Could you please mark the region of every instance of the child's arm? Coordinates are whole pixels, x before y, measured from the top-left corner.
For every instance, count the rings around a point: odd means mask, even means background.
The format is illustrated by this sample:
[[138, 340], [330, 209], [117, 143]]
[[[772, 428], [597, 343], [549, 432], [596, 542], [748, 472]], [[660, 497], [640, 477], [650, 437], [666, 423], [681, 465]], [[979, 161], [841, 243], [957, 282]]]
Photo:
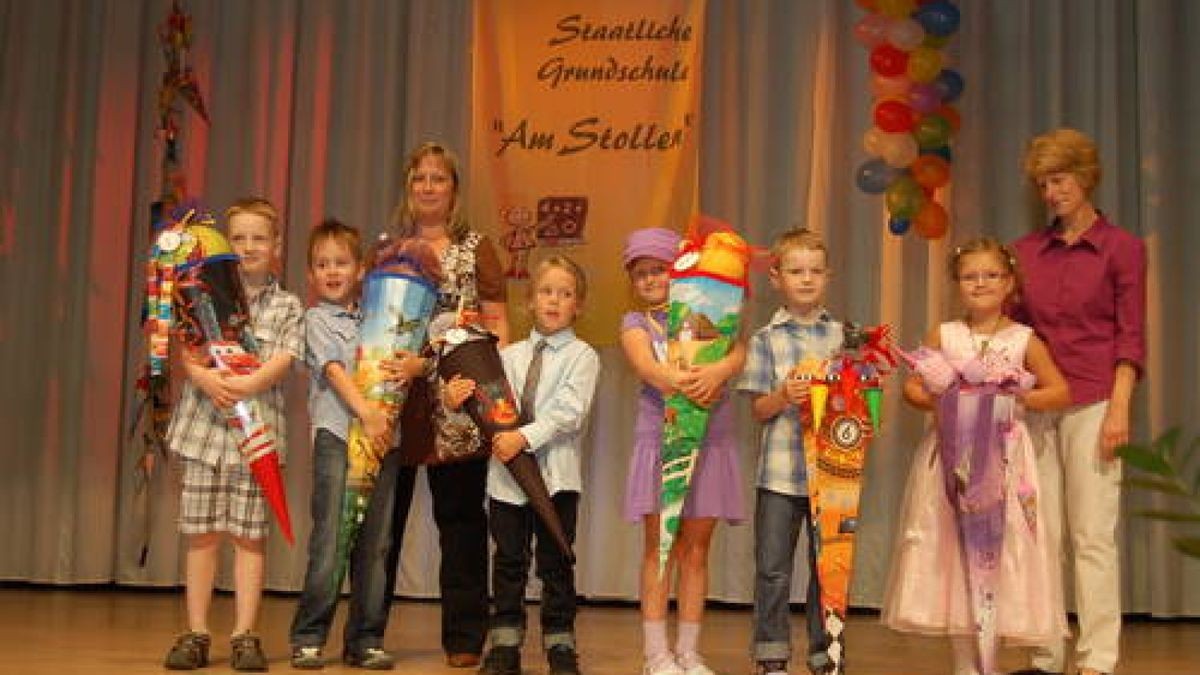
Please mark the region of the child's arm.
[[227, 408], [233, 406], [241, 398], [229, 383], [229, 376], [215, 368], [210, 368], [193, 352], [188, 348], [184, 348], [180, 356], [184, 371], [189, 380], [205, 394], [217, 408]]
[[359, 390], [341, 362], [337, 361], [329, 361], [323, 367], [322, 372], [338, 396], [349, 406], [351, 410], [360, 420], [363, 426], [363, 430], [376, 448], [386, 448], [391, 442], [387, 435], [389, 422], [384, 412], [368, 401]]
[[579, 432], [584, 426], [594, 396], [599, 369], [599, 360], [595, 351], [589, 347], [578, 351], [573, 363], [569, 364], [556, 389], [548, 399], [548, 405], [537, 409], [534, 420], [517, 430], [497, 433], [493, 438], [493, 453], [502, 461], [507, 461], [523, 450], [535, 451], [558, 438]]
[[[932, 410], [936, 407], [938, 398], [927, 389], [921, 377], [916, 374], [910, 374], [904, 383], [903, 392], [905, 400], [916, 408], [927, 411]], [[936, 326], [927, 335], [923, 344], [933, 349], [940, 349], [940, 331]]]
[[450, 410], [458, 410], [474, 391], [476, 384], [474, 380], [464, 378], [460, 375], [454, 375], [450, 380], [442, 385], [442, 402], [445, 407]]
[[253, 373], [246, 375], [229, 375], [228, 380], [230, 388], [235, 391], [239, 400], [243, 400], [254, 396], [270, 388], [282, 380], [290, 368], [294, 358], [291, 353], [285, 350], [280, 350], [275, 353]]
[[1044, 343], [1034, 335], [1031, 335], [1025, 352], [1025, 366], [1036, 377], [1036, 386], [1031, 390], [1017, 394], [1026, 408], [1036, 410], [1051, 410], [1065, 407], [1070, 404], [1069, 385], [1057, 367]]
[[701, 405], [709, 405], [721, 396], [726, 382], [736, 375], [740, 373], [746, 361], [747, 349], [744, 340], [738, 339], [726, 355], [714, 363], [695, 366], [680, 377], [679, 389], [691, 400]]
[[644, 329], [639, 327], [623, 330], [620, 335], [620, 343], [627, 360], [640, 379], [661, 392], [665, 396], [674, 393], [678, 388], [679, 371], [656, 359], [653, 351], [651, 335]]

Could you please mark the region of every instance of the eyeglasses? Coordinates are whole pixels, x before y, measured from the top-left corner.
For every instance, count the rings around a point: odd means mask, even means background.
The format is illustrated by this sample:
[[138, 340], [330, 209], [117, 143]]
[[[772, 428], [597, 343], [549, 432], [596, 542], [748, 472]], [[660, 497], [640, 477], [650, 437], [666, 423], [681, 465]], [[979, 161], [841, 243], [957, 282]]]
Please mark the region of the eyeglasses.
[[974, 272], [958, 275], [958, 281], [963, 284], [977, 285], [986, 284], [993, 284], [1009, 276], [1008, 273], [995, 271], [988, 271], [986, 272]]

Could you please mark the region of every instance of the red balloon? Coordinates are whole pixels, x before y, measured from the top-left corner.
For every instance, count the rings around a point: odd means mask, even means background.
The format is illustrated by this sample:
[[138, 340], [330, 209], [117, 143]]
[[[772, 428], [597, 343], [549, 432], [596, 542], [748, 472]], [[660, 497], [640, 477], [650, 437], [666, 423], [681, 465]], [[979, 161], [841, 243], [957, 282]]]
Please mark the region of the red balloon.
[[888, 99], [879, 102], [874, 108], [874, 119], [876, 124], [881, 130], [891, 133], [898, 133], [910, 131], [913, 127], [915, 122], [915, 116], [910, 106], [898, 100]]
[[889, 44], [881, 44], [872, 50], [869, 59], [871, 68], [875, 73], [887, 77], [894, 77], [907, 72], [909, 54]]

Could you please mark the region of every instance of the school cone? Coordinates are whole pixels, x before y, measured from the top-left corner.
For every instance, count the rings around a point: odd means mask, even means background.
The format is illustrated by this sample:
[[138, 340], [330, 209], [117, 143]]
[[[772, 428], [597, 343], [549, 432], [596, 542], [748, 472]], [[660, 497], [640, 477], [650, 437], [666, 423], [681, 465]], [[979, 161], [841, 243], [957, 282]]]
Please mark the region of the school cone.
[[[454, 328], [448, 331], [438, 359], [438, 373], [446, 381], [457, 375], [475, 382], [475, 389], [463, 406], [488, 443], [495, 432], [516, 429], [521, 425], [516, 400], [510, 384], [505, 376], [497, 345], [497, 337], [479, 326], [469, 325]], [[573, 564], [576, 559], [535, 458], [531, 453], [521, 451], [504, 465], [529, 499], [529, 504], [565, 557]]]
[[[671, 267], [668, 297], [667, 338], [667, 360], [670, 365], [683, 369], [716, 362], [725, 357], [734, 344], [748, 287], [748, 276], [752, 253], [751, 247], [727, 225], [701, 216], [693, 222]], [[707, 407], [677, 392], [666, 397], [664, 404], [663, 440], [660, 455], [662, 467], [659, 503], [659, 572], [664, 575], [690, 489], [690, 485], [708, 429], [710, 413]]]
[[289, 544], [294, 544], [294, 537], [279, 458], [274, 446], [274, 438], [263, 424], [259, 431], [247, 437], [239, 448], [247, 462], [255, 480], [263, 492], [264, 497], [273, 513], [281, 532]]

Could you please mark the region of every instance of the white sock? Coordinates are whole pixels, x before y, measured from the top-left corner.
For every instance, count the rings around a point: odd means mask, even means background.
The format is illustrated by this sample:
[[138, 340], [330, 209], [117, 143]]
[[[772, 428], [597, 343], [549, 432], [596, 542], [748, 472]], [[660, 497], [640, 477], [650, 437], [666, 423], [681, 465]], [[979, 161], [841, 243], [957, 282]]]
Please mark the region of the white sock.
[[701, 628], [701, 623], [680, 621], [678, 625], [678, 633], [676, 645], [676, 653], [679, 664], [686, 669], [702, 663], [698, 653], [698, 641]]
[[645, 658], [649, 661], [655, 661], [663, 657], [670, 657], [666, 620], [658, 621], [643, 621], [644, 649]]

